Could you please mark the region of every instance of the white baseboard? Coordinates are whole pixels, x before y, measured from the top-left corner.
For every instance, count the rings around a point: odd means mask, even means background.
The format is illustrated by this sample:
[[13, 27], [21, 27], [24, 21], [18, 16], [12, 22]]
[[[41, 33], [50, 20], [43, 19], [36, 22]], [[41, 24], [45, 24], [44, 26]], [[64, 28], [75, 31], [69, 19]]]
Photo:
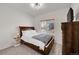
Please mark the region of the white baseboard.
[[16, 47], [22, 44], [17, 44], [13, 46]]

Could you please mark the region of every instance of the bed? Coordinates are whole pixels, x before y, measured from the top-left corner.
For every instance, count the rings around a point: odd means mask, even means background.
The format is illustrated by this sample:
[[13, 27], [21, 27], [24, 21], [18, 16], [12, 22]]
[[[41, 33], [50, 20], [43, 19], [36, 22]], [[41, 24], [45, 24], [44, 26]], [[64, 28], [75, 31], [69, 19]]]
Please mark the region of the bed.
[[[20, 38], [21, 38], [21, 44], [23, 44], [29, 46], [31, 48], [39, 52], [40, 53], [44, 55], [46, 55], [49, 54], [49, 52], [51, 51], [52, 48], [54, 43], [54, 39], [53, 36], [50, 37], [50, 36], [48, 36], [48, 34], [45, 33], [45, 32], [38, 33], [36, 32], [34, 27], [28, 27], [28, 26], [19, 26], [19, 29], [20, 29]], [[49, 39], [49, 40], [46, 40], [46, 39]], [[42, 40], [44, 39], [45, 41]], [[41, 38], [41, 40], [39, 38]], [[45, 35], [42, 35], [45, 34]], [[39, 36], [39, 38], [38, 37]], [[47, 36], [46, 35], [47, 35]], [[39, 40], [38, 39], [39, 39]]]

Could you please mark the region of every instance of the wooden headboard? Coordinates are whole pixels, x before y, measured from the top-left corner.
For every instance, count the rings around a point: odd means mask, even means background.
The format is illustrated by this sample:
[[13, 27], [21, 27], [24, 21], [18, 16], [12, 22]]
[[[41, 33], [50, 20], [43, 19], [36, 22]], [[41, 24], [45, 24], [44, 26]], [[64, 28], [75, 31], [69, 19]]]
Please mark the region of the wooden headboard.
[[23, 26], [19, 26], [20, 32], [20, 38], [22, 35], [22, 31], [29, 30], [30, 29], [35, 30], [35, 28], [33, 27]]

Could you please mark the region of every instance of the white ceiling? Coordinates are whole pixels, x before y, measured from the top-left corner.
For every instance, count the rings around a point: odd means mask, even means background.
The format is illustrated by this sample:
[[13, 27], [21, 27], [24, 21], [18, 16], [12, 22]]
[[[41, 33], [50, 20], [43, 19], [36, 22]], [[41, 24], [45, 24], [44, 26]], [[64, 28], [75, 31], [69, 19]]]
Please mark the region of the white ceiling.
[[71, 4], [69, 3], [44, 3], [43, 7], [39, 9], [38, 10], [31, 7], [30, 4], [31, 3], [5, 3], [7, 4], [3, 3], [5, 4], [0, 4], [0, 6], [5, 6], [13, 8], [18, 10], [29, 14], [33, 16], [41, 15], [46, 13], [50, 12], [64, 8], [70, 7]]

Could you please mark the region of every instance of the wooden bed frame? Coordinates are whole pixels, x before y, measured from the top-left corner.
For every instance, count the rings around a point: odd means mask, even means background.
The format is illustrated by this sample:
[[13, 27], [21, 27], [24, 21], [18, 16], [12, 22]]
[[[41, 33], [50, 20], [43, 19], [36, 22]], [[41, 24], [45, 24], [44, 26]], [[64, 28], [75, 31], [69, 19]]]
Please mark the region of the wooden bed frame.
[[[52, 36], [51, 38], [45, 46], [44, 49], [44, 51], [39, 49], [39, 46], [34, 45], [30, 43], [26, 42], [21, 39], [21, 44], [24, 44], [28, 46], [42, 54], [45, 55], [49, 54], [49, 53], [51, 50], [54, 43], [54, 40]], [[22, 31], [24, 31], [30, 29], [35, 30], [35, 28], [33, 27], [23, 26], [19, 26], [20, 32], [20, 38], [22, 35]], [[48, 45], [48, 46], [47, 47], [47, 45]]]

